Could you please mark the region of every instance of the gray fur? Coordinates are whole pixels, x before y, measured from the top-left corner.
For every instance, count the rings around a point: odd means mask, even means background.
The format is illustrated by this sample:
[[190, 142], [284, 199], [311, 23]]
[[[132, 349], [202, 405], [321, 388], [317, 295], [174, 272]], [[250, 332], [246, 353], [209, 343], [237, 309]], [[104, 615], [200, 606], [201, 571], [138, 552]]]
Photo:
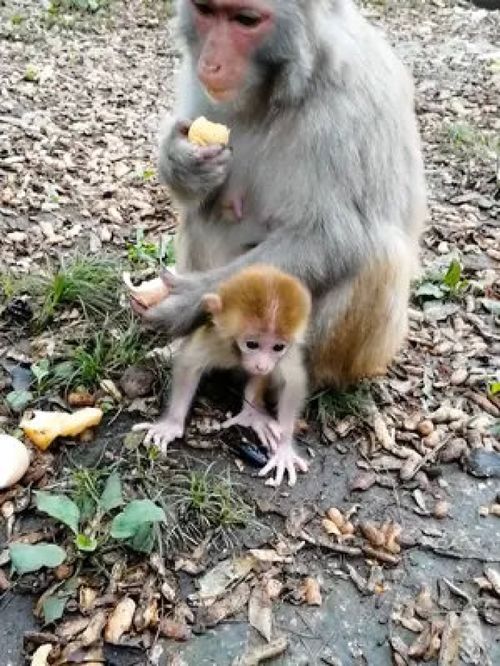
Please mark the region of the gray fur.
[[[259, 48], [247, 84], [236, 104], [216, 105], [205, 96], [193, 72], [198, 48], [190, 22], [190, 2], [179, 0], [180, 24], [188, 44], [176, 118], [187, 119], [203, 115], [230, 126], [232, 155], [195, 165], [184, 140], [171, 124], [160, 144], [160, 172], [181, 204], [184, 218], [178, 238], [178, 271], [185, 274], [174, 281], [172, 296], [146, 314], [151, 321], [160, 322], [174, 336], [186, 334], [198, 320], [200, 297], [242, 267], [257, 262], [269, 262], [305, 281], [315, 297], [314, 327], [319, 331], [335, 322], [348, 304], [352, 281], [359, 271], [380, 260], [416, 262], [418, 239], [426, 211], [422, 158], [413, 107], [413, 87], [405, 70], [383, 37], [359, 15], [351, 0], [273, 0], [279, 20], [272, 38]], [[235, 221], [224, 204], [237, 192], [244, 196], [243, 220]], [[408, 265], [402, 272], [401, 299], [407, 296]]]

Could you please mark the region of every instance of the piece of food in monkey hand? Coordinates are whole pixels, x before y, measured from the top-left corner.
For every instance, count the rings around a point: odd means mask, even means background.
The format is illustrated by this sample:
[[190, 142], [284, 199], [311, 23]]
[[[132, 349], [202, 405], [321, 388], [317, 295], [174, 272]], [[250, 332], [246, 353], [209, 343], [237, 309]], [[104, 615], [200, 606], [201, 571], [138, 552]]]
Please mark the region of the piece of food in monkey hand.
[[122, 280], [129, 291], [134, 298], [145, 307], [150, 307], [157, 304], [168, 296], [168, 288], [161, 278], [157, 278], [144, 282], [138, 286], [134, 286], [131, 280], [130, 273], [124, 272], [122, 275]]
[[202, 116], [194, 121], [191, 125], [188, 134], [188, 140], [192, 143], [201, 146], [207, 146], [219, 144], [225, 146], [229, 143], [230, 130], [225, 125], [211, 122]]

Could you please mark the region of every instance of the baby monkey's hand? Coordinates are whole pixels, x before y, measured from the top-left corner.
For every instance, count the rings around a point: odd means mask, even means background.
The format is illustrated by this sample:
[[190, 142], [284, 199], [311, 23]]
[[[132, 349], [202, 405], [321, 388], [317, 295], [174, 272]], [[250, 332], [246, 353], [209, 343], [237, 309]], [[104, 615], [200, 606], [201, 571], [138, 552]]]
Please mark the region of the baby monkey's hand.
[[168, 444], [176, 439], [184, 437], [184, 426], [179, 422], [168, 419], [164, 420], [160, 420], [155, 423], [144, 423], [136, 424], [132, 429], [134, 432], [148, 430], [143, 443], [146, 445], [152, 444], [161, 450], [162, 454], [166, 456]]
[[228, 428], [237, 425], [253, 429], [264, 446], [272, 451], [276, 451], [282, 432], [279, 423], [268, 414], [249, 404], [245, 404], [241, 412], [223, 423], [222, 428]]
[[265, 476], [275, 469], [276, 473], [275, 477], [267, 480], [266, 485], [277, 487], [281, 485], [286, 470], [288, 477], [288, 486], [294, 486], [297, 479], [296, 469], [304, 473], [308, 472], [308, 463], [295, 452], [293, 445], [292, 437], [284, 436], [279, 443], [276, 451], [267, 464], [259, 473], [259, 476]]

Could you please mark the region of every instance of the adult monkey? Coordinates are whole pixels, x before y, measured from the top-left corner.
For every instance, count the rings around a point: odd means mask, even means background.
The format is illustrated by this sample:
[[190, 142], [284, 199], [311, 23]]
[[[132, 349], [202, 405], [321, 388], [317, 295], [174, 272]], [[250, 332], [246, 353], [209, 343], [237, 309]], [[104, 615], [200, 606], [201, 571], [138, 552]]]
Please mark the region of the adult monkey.
[[[200, 321], [202, 296], [242, 267], [255, 263], [271, 263], [305, 281], [314, 296], [313, 325], [309, 341], [309, 367], [313, 385], [343, 386], [363, 377], [383, 373], [400, 345], [406, 331], [409, 283], [417, 263], [418, 240], [426, 210], [422, 159], [413, 106], [413, 88], [406, 71], [379, 33], [362, 18], [350, 0], [178, 0], [179, 26], [186, 48], [176, 117], [167, 122], [160, 148], [160, 173], [184, 212], [177, 239], [177, 276], [163, 276], [172, 289], [169, 297], [148, 311], [133, 305], [149, 321], [161, 323], [173, 337], [186, 334]], [[189, 121], [202, 114], [231, 128], [231, 148], [194, 146], [185, 138]]]

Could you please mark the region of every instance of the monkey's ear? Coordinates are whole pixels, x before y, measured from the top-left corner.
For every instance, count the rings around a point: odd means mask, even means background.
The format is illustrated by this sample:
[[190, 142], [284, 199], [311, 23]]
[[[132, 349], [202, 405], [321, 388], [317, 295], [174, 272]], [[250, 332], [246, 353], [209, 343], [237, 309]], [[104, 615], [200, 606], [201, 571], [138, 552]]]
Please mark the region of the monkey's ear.
[[202, 306], [205, 311], [213, 315], [219, 314], [222, 310], [222, 301], [219, 295], [215, 293], [207, 293], [202, 298]]

